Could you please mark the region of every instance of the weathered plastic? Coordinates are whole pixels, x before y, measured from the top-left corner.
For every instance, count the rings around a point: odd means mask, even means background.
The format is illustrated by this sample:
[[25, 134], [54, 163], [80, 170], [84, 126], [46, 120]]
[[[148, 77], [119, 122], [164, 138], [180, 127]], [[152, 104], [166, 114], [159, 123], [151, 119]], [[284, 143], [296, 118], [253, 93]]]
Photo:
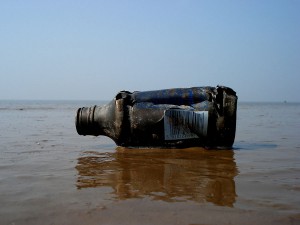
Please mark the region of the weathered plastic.
[[163, 147], [167, 148], [199, 146], [211, 148], [231, 148], [234, 142], [236, 126], [237, 96], [235, 92], [230, 88], [222, 86], [215, 87], [203, 87], [179, 88], [131, 93], [126, 91], [119, 92], [113, 100], [107, 104], [102, 106], [85, 107], [77, 109], [76, 122], [76, 128], [79, 135], [104, 135], [109, 137], [114, 140], [117, 145], [127, 147]]

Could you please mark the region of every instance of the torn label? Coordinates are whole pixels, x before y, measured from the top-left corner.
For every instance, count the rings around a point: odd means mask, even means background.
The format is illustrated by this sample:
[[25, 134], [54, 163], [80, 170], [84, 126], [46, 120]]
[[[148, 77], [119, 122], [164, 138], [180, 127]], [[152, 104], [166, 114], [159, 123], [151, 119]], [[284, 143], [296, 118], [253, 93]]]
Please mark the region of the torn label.
[[164, 132], [165, 140], [174, 140], [187, 139], [198, 138], [202, 136], [207, 136], [208, 118], [208, 111], [191, 111], [176, 109], [169, 109], [165, 110], [164, 117]]

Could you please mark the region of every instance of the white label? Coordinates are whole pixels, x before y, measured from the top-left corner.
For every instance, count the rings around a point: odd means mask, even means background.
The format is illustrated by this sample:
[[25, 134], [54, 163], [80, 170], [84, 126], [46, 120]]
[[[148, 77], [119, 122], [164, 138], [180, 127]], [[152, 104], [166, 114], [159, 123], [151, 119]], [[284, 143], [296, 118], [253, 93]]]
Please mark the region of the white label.
[[165, 140], [176, 140], [185, 139], [198, 138], [202, 136], [207, 136], [208, 118], [208, 111], [191, 111], [176, 109], [169, 109], [165, 110], [164, 119], [164, 126]]

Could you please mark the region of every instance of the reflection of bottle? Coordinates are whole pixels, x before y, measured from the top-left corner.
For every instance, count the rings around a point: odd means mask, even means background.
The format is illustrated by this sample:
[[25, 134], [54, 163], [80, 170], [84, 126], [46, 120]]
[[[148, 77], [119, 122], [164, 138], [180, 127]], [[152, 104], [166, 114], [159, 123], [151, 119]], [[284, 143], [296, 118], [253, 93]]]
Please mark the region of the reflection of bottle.
[[230, 148], [234, 142], [236, 123], [236, 116], [237, 98], [236, 94], [232, 89], [222, 86], [214, 87], [201, 87], [169, 89], [155, 91], [139, 92], [132, 93], [124, 91], [120, 92], [111, 102], [103, 106], [96, 106], [88, 108], [79, 108], [77, 112], [76, 121], [76, 128], [79, 135], [104, 135], [109, 137], [115, 141], [118, 146], [131, 146], [152, 147], [156, 146], [165, 147], [181, 147], [194, 146], [221, 147]]
[[234, 152], [230, 150], [215, 150], [207, 151], [200, 148], [191, 148], [179, 150], [169, 150], [173, 153], [159, 149], [153, 149], [145, 150], [141, 152], [133, 149], [129, 151], [118, 148], [116, 152], [110, 153], [88, 152], [84, 153], [78, 160], [76, 168], [78, 172], [78, 177], [76, 185], [79, 189], [84, 188], [92, 188], [111, 187], [113, 190], [113, 197], [119, 199], [127, 199], [145, 197], [149, 197], [154, 200], [173, 201], [181, 201], [188, 200], [198, 202], [210, 202], [216, 205], [233, 206], [236, 198], [235, 184], [234, 179], [238, 172], [234, 158]]

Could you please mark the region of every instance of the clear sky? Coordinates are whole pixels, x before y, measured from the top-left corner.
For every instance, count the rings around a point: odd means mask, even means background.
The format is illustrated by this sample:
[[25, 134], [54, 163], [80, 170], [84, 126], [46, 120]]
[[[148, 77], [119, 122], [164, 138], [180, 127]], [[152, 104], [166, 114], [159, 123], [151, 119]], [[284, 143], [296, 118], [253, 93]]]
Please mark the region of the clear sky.
[[232, 88], [237, 92], [240, 101], [300, 101], [300, 0], [186, 0], [109, 0], [105, 1], [97, 0], [0, 0], [0, 99], [71, 99], [111, 100], [119, 90], [137, 91], [161, 89], [163, 88], [224, 85]]

